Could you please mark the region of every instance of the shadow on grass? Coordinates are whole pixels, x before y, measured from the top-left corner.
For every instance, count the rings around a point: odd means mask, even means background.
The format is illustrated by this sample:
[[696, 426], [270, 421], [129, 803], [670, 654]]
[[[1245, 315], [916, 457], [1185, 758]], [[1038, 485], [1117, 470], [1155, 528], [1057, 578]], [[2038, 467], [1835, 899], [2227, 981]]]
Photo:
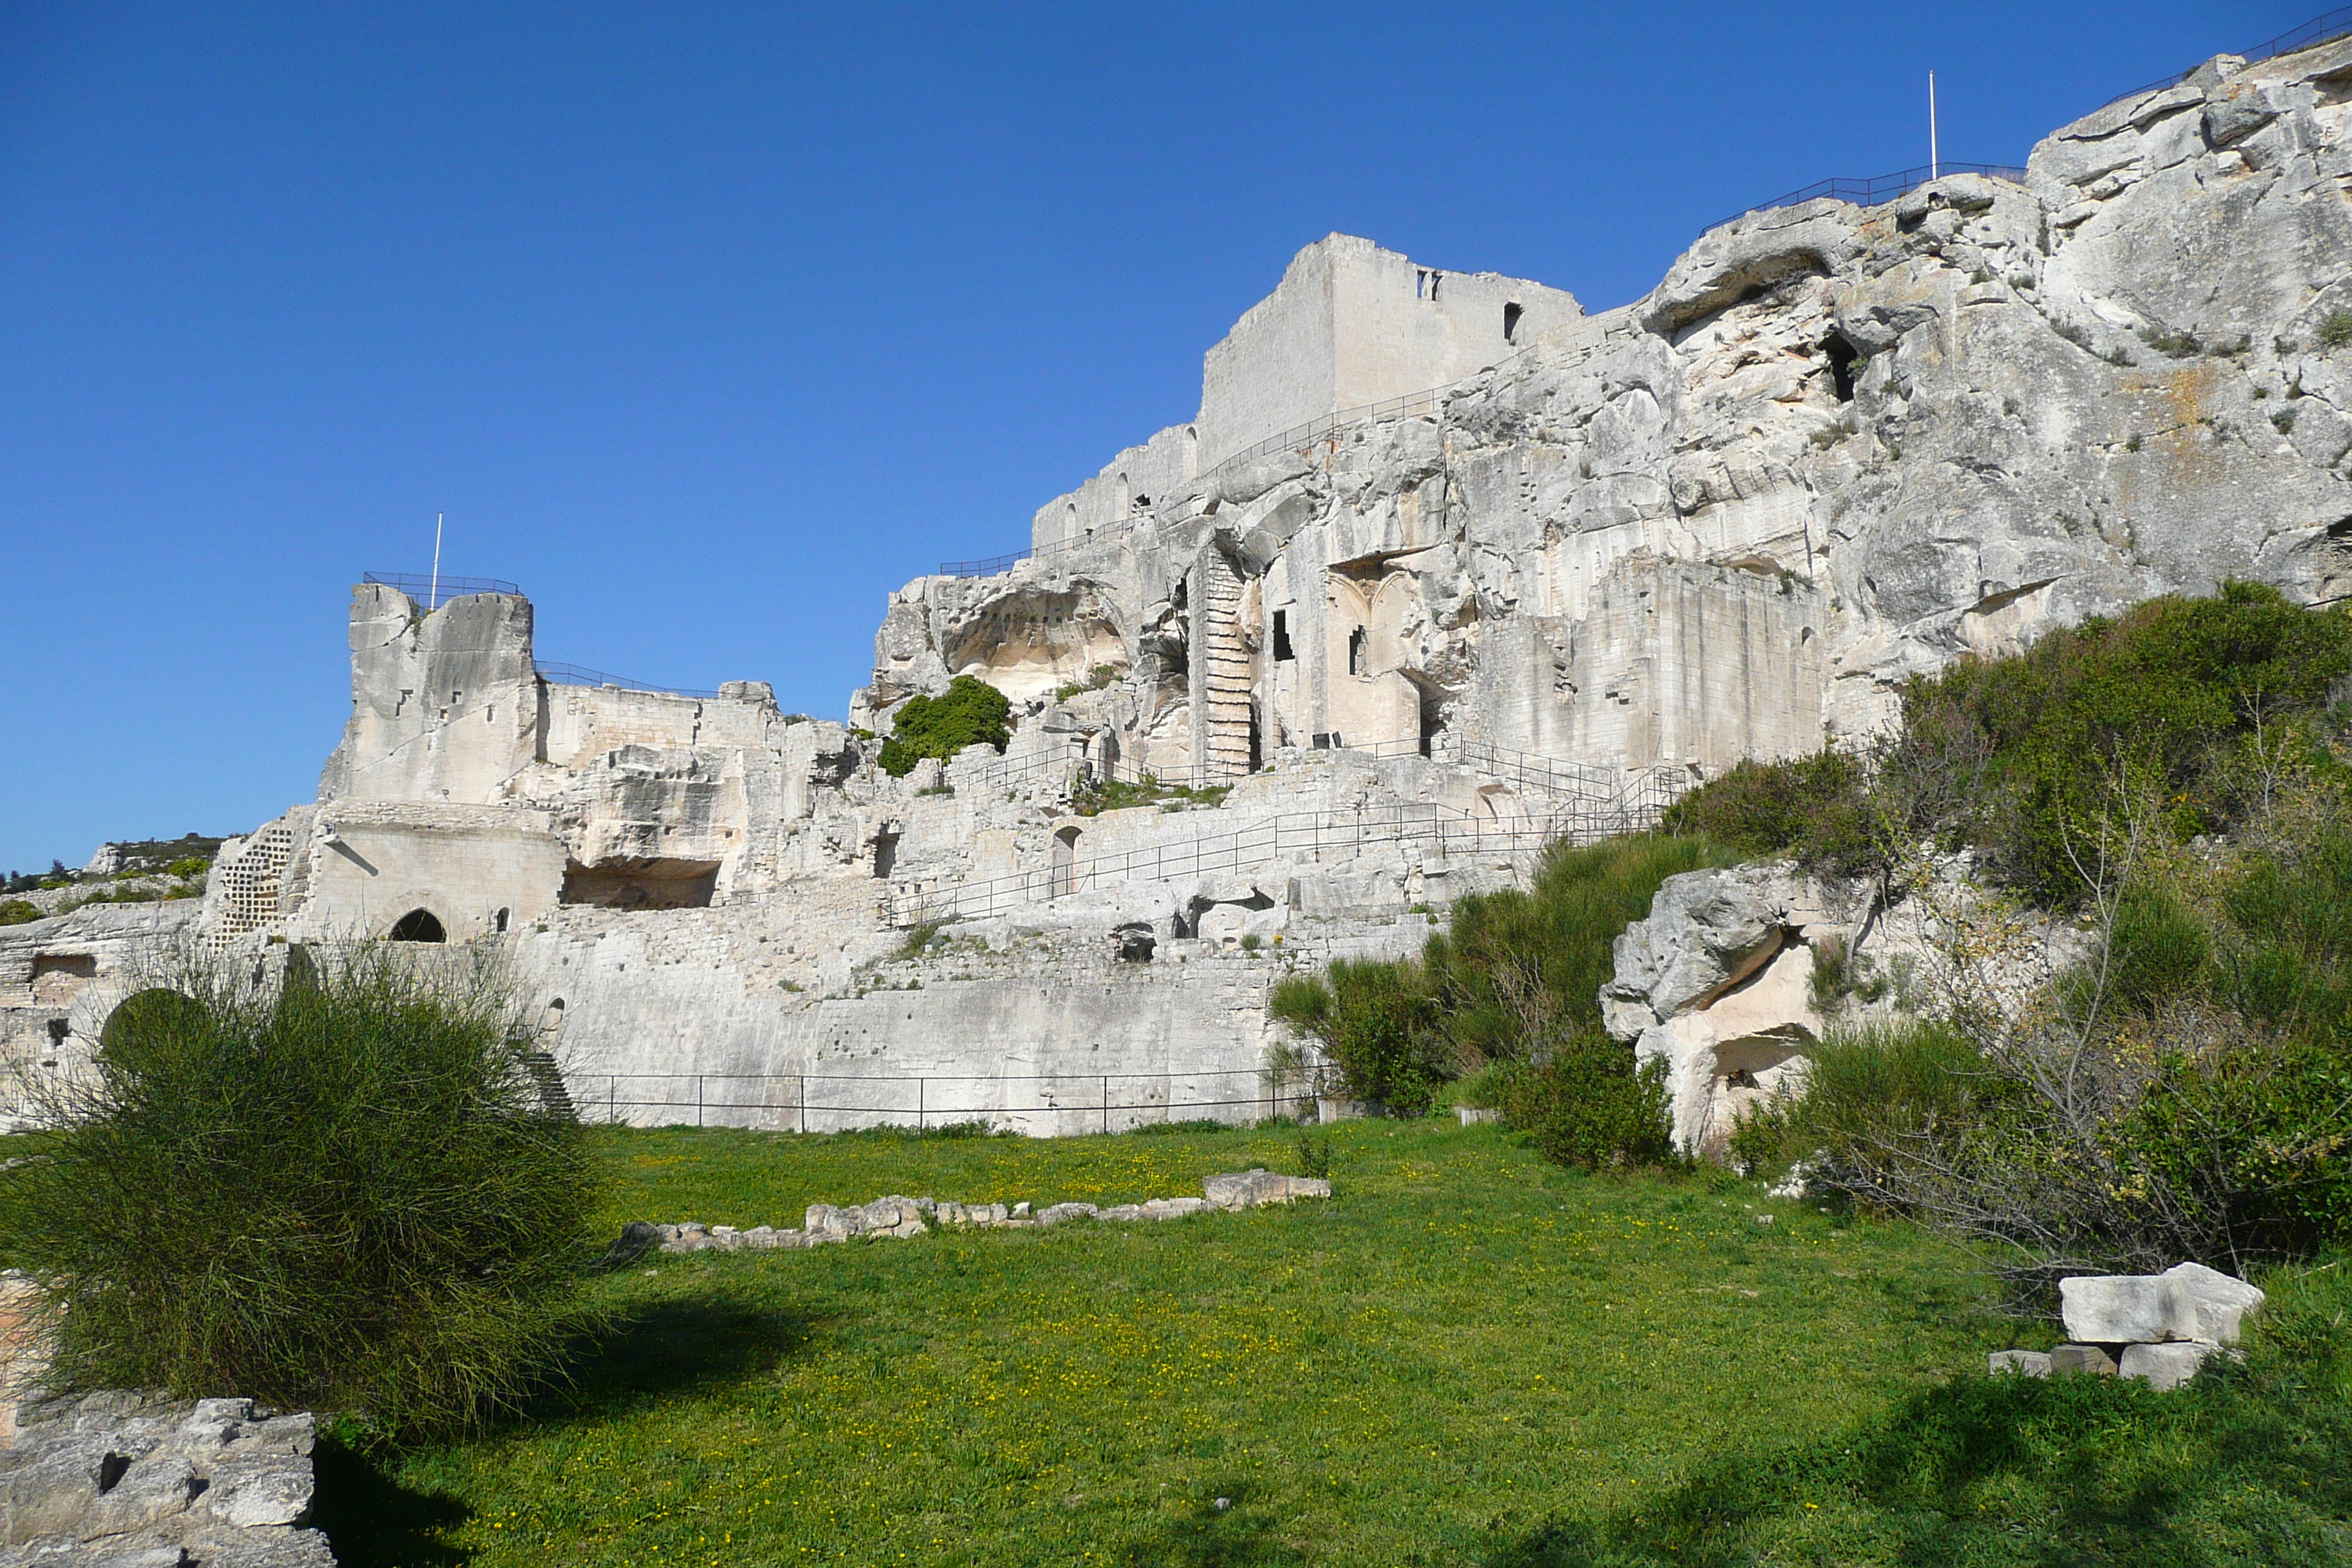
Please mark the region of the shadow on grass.
[[1274, 1521], [1266, 1508], [1253, 1506], [1247, 1487], [1237, 1479], [1195, 1497], [1182, 1517], [1159, 1524], [1143, 1538], [1128, 1545], [1119, 1558], [1124, 1568], [1296, 1568], [1308, 1561], [1300, 1552], [1273, 1535]]
[[1598, 1521], [1556, 1521], [1493, 1552], [1487, 1568], [1586, 1568], [1667, 1563], [1698, 1568], [1801, 1558], [1937, 1568], [2098, 1562], [2196, 1568], [2224, 1563], [2342, 1564], [2352, 1552], [2352, 1414], [2342, 1401], [2299, 1383], [2230, 1366], [2171, 1394], [2110, 1378], [1964, 1377], [1915, 1396], [1874, 1423], [1786, 1452], [1725, 1458], [1664, 1497]]
[[395, 1462], [391, 1456], [363, 1453], [329, 1437], [321, 1437], [313, 1452], [317, 1490], [309, 1523], [326, 1533], [339, 1568], [456, 1568], [470, 1561], [471, 1553], [443, 1544], [441, 1535], [470, 1517], [471, 1510], [454, 1500], [404, 1489], [384, 1473], [378, 1464]]
[[740, 1294], [716, 1290], [688, 1298], [648, 1303], [626, 1310], [604, 1331], [579, 1342], [570, 1360], [568, 1383], [550, 1387], [523, 1412], [526, 1420], [542, 1424], [643, 1405], [655, 1400], [694, 1398], [768, 1372], [808, 1343], [811, 1320]]
[[[650, 1303], [625, 1312], [600, 1333], [585, 1337], [572, 1349], [568, 1381], [550, 1381], [509, 1424], [544, 1427], [604, 1416], [667, 1400], [691, 1400], [767, 1371], [808, 1342], [808, 1321], [742, 1297], [721, 1293]], [[403, 1487], [394, 1478], [402, 1458], [395, 1447], [360, 1450], [327, 1438], [317, 1448], [313, 1523], [326, 1532], [342, 1568], [455, 1568], [470, 1561], [470, 1552], [445, 1544], [447, 1533], [472, 1515], [457, 1501]]]

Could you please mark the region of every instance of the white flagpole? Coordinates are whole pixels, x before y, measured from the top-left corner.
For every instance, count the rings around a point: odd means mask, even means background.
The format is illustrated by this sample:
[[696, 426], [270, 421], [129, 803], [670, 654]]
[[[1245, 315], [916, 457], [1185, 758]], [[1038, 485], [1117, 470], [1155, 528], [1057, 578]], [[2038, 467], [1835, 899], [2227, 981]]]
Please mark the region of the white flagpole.
[[436, 511], [436, 542], [433, 562], [431, 584], [427, 609], [429, 613], [438, 607], [437, 599], [438, 563], [441, 552], [443, 525], [446, 514]]
[[1928, 93], [1930, 116], [1931, 167], [1931, 180], [1940, 178], [1940, 164], [1937, 135], [1935, 75], [1932, 69], [1928, 73]]

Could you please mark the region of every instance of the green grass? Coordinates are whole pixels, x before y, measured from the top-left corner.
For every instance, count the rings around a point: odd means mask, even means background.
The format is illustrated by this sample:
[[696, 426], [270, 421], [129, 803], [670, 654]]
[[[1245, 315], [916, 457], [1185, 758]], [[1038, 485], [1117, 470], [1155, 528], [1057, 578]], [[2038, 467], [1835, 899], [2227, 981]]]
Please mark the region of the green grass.
[[[1887, 1419], [2010, 1339], [1961, 1258], [1907, 1226], [1843, 1222], [1725, 1179], [1590, 1178], [1549, 1166], [1495, 1130], [1433, 1122], [1348, 1124], [1334, 1130], [1331, 1204], [1147, 1225], [935, 1235], [788, 1253], [658, 1257], [606, 1282], [624, 1326], [574, 1366], [574, 1389], [491, 1436], [374, 1458], [329, 1450], [322, 1505], [344, 1563], [1379, 1563], [1549, 1561], [1564, 1529], [1612, 1538], [1732, 1456], [1772, 1455], [1811, 1436]], [[1295, 1129], [1054, 1141], [674, 1131], [600, 1134], [599, 1152], [616, 1175], [604, 1217], [793, 1225], [804, 1205], [902, 1193], [978, 1201], [1126, 1200], [1197, 1191], [1202, 1174], [1296, 1158]]]

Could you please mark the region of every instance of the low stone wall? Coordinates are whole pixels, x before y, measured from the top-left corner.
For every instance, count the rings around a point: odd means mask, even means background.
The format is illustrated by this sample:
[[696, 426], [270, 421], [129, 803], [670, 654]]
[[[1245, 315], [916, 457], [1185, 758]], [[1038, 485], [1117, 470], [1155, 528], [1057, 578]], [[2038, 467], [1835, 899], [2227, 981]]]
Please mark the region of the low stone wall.
[[671, 1225], [637, 1221], [626, 1226], [607, 1257], [608, 1264], [628, 1263], [649, 1253], [793, 1249], [859, 1238], [912, 1237], [938, 1226], [1018, 1229], [1049, 1227], [1079, 1218], [1115, 1222], [1174, 1219], [1202, 1214], [1331, 1196], [1328, 1180], [1287, 1176], [1256, 1168], [1204, 1178], [1202, 1197], [1154, 1198], [1141, 1203], [1105, 1206], [1074, 1202], [1057, 1204], [1033, 1214], [1029, 1203], [974, 1205], [892, 1194], [862, 1205], [810, 1205], [801, 1229], [782, 1229], [763, 1226], [746, 1229], [693, 1222]]
[[2137, 1378], [2162, 1391], [2171, 1389], [2193, 1377], [2207, 1359], [2237, 1344], [2242, 1325], [2265, 1301], [2264, 1292], [2242, 1280], [2195, 1263], [2179, 1264], [2159, 1275], [2076, 1277], [2061, 1281], [2063, 1318], [2071, 1341], [2046, 1353], [2019, 1350], [1993, 1352], [1990, 1370], [2034, 1376], [2075, 1373]]

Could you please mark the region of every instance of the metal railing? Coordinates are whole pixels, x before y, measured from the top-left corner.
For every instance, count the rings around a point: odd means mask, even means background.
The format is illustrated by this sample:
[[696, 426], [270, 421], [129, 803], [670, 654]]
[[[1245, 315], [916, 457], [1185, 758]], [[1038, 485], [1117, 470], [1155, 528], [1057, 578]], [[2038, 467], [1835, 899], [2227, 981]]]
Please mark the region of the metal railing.
[[446, 575], [393, 574], [364, 572], [362, 584], [388, 586], [402, 592], [430, 613], [456, 598], [480, 594], [520, 595], [518, 584], [501, 580], [467, 578]]
[[1713, 228], [1755, 214], [1820, 199], [1832, 199], [1867, 208], [1892, 201], [1931, 181], [1958, 174], [1975, 174], [2022, 184], [2027, 174], [2023, 167], [1945, 162], [1864, 179], [1833, 176], [1734, 214], [1707, 227]]
[[[2352, 6], [2326, 12], [2238, 56], [2251, 65], [2352, 35]], [[2182, 83], [2206, 62], [2200, 61], [2196, 65], [2159, 80], [2130, 89], [2107, 100], [2109, 105], [2148, 93], [2165, 90]]]
[[824, 1131], [884, 1123], [929, 1128], [981, 1121], [997, 1123], [1049, 1117], [1060, 1124], [1055, 1131], [1107, 1131], [1153, 1122], [1190, 1119], [1179, 1112], [1225, 1112], [1213, 1120], [1234, 1121], [1279, 1115], [1311, 1094], [1311, 1074], [1286, 1075], [1278, 1080], [1259, 1068], [1162, 1072], [910, 1076], [719, 1073], [606, 1073], [572, 1069], [562, 1075], [571, 1103], [582, 1121], [614, 1124], [760, 1127], [769, 1131]]
[[535, 672], [541, 680], [556, 685], [592, 687], [611, 687], [624, 690], [714, 701], [719, 695], [717, 691], [685, 689], [652, 684], [613, 674], [568, 664], [534, 660]]

